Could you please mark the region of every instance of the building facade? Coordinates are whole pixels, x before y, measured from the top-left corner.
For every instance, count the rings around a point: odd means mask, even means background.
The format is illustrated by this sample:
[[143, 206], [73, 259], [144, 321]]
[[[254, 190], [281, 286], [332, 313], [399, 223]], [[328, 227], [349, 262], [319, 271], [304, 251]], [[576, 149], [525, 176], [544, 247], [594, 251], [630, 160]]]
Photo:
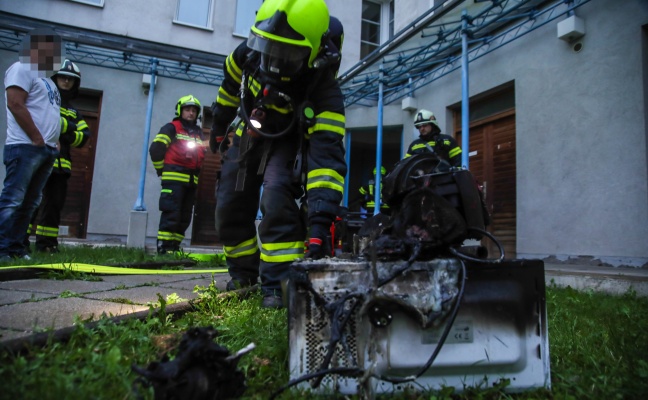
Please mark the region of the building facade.
[[[20, 39], [24, 33], [36, 27], [51, 27], [64, 38], [68, 57], [80, 66], [82, 74], [81, 95], [74, 103], [82, 112], [95, 135], [85, 148], [73, 152], [73, 172], [60, 231], [61, 236], [126, 242], [135, 209], [140, 221], [142, 211], [147, 221], [145, 231], [146, 243], [155, 242], [159, 217], [158, 205], [160, 182], [145, 151], [160, 128], [174, 117], [176, 103], [180, 97], [191, 93], [200, 100], [203, 107], [203, 128], [207, 135], [210, 128], [209, 107], [216, 97], [222, 75], [221, 71], [223, 59], [242, 41], [246, 39], [256, 11], [263, 0], [204, 0], [36, 0], [24, 1], [0, 0], [0, 70], [5, 71], [17, 58]], [[208, 154], [208, 165], [202, 172], [194, 221], [186, 233], [185, 244], [217, 245], [219, 240], [214, 230], [214, 193], [216, 172], [220, 167], [218, 156]], [[330, 12], [348, 26], [360, 20], [361, 4], [349, 6], [342, 1], [329, 3]], [[347, 39], [348, 50], [341, 68], [346, 68], [360, 60], [358, 39]], [[157, 74], [151, 99], [150, 70], [153, 58], [157, 60]], [[0, 116], [0, 139], [3, 143], [6, 136], [6, 116], [4, 110]], [[358, 29], [350, 28], [353, 37]], [[5, 109], [4, 95], [0, 106]], [[0, 179], [6, 171], [2, 167]]]
[[[375, 129], [376, 124], [366, 123], [382, 118], [387, 143], [398, 143], [399, 130], [388, 131], [389, 127], [403, 128], [400, 155], [418, 134], [412, 126], [417, 107], [434, 111], [444, 133], [454, 135], [461, 142], [463, 74], [460, 57], [462, 43], [447, 38], [460, 22], [462, 9], [467, 9], [470, 53], [467, 96], [469, 100], [470, 147], [462, 150], [469, 155], [469, 168], [484, 185], [489, 209], [493, 216], [493, 231], [506, 247], [508, 255], [521, 258], [585, 259], [613, 265], [646, 266], [648, 261], [647, 97], [648, 91], [648, 1], [611, 2], [603, 0], [561, 2], [520, 0], [516, 2], [500, 2], [501, 8], [494, 7], [494, 2], [466, 2], [443, 14], [443, 3], [452, 5], [458, 2], [430, 2], [438, 16], [429, 14], [418, 24], [427, 26], [399, 44], [397, 32], [393, 48], [384, 47], [385, 56], [368, 57], [364, 63], [374, 65], [374, 74], [370, 67], [354, 66], [349, 74], [340, 76], [347, 93], [355, 96], [355, 105], [347, 105], [347, 127], [350, 133], [352, 158], [355, 132]], [[357, 96], [357, 85], [370, 86], [381, 62], [384, 70], [384, 107], [378, 108], [376, 98]], [[396, 22], [400, 12], [409, 13], [411, 22], [425, 14], [420, 1], [396, 1]], [[401, 97], [396, 95], [399, 83], [413, 78], [412, 91]], [[418, 27], [406, 24], [396, 28], [402, 37]], [[515, 23], [515, 4], [523, 4]], [[436, 47], [440, 50], [428, 58], [424, 53]], [[500, 16], [480, 19], [486, 11]], [[401, 61], [404, 65], [400, 73], [397, 65]], [[510, 24], [498, 23], [507, 18]]]
[[[346, 204], [352, 208], [354, 195], [380, 159], [388, 171], [403, 155], [409, 143], [418, 136], [412, 124], [417, 108], [433, 110], [444, 133], [469, 140], [465, 150], [468, 167], [485, 187], [488, 206], [494, 217], [492, 232], [501, 239], [510, 257], [571, 259], [583, 257], [612, 265], [646, 266], [648, 262], [648, 105], [648, 2], [643, 0], [607, 1], [512, 0], [501, 2], [465, 0], [422, 0], [365, 1], [326, 0], [331, 12], [341, 20], [346, 30], [340, 76], [347, 102], [347, 148], [350, 166]], [[133, 210], [143, 204], [148, 220], [145, 237], [152, 242], [157, 232], [159, 181], [148, 158], [142, 175], [143, 151], [162, 125], [172, 119], [176, 99], [191, 92], [208, 108], [215, 98], [219, 81], [219, 64], [246, 36], [259, 1], [117, 0], [0, 0], [0, 66], [4, 71], [17, 57], [15, 39], [34, 26], [52, 26], [64, 35], [70, 58], [81, 66], [83, 76], [80, 108], [97, 134], [88, 154], [80, 154], [81, 166], [70, 202], [69, 236], [126, 239]], [[213, 187], [218, 160], [213, 160], [192, 226], [187, 232], [187, 242], [218, 245], [213, 228]], [[461, 42], [449, 40], [452, 27], [460, 23], [463, 9], [470, 18], [468, 48], [473, 50], [466, 72], [461, 66]], [[159, 61], [152, 102], [147, 81], [152, 57]], [[4, 140], [6, 117], [2, 112], [0, 140]], [[384, 67], [382, 79], [376, 79], [380, 64]], [[462, 99], [469, 98], [469, 107], [462, 107]], [[209, 127], [209, 116], [205, 114], [204, 126]], [[465, 120], [471, 129], [461, 130]], [[377, 153], [378, 133], [382, 147]], [[510, 28], [519, 20], [518, 30]], [[397, 59], [406, 60], [394, 67]]]

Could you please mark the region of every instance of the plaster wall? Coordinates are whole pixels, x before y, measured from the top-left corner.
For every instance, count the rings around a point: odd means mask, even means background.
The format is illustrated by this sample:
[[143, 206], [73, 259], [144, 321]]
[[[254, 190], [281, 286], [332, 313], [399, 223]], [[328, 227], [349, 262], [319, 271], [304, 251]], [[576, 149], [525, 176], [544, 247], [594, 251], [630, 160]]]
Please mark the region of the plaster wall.
[[[648, 187], [644, 93], [646, 85], [641, 53], [642, 25], [648, 23], [648, 3], [640, 0], [625, 1], [622, 7], [614, 2], [594, 0], [577, 9], [575, 14], [586, 21], [586, 36], [582, 39], [583, 49], [577, 53], [572, 50], [572, 46], [556, 37], [556, 20], [491, 53], [470, 63], [470, 95], [474, 96], [508, 82], [514, 82], [515, 93], [517, 144], [517, 253], [521, 258], [554, 256], [563, 259], [586, 255], [610, 264], [640, 266], [648, 263]], [[433, 110], [445, 132], [452, 131], [451, 113], [447, 106], [461, 102], [461, 71], [456, 71], [415, 93], [419, 107]], [[416, 135], [408, 118], [403, 121], [406, 144], [415, 139]], [[367, 114], [361, 107], [350, 107], [348, 121], [356, 121], [355, 116]], [[383, 123], [390, 125], [399, 122], [389, 120], [387, 112]]]
[[[103, 96], [100, 112], [99, 130], [87, 231], [89, 237], [123, 237], [127, 234], [131, 212], [138, 198], [148, 98], [141, 88], [142, 74], [79, 64], [83, 75], [82, 88], [100, 90]], [[20, 1], [0, 0], [0, 10], [43, 20], [161, 43], [221, 54], [229, 54], [244, 38], [232, 35], [237, 2], [222, 0], [214, 0], [213, 30], [200, 29], [172, 23], [176, 5], [176, 0], [110, 0], [102, 8], [66, 1], [38, 0]], [[159, 129], [173, 118], [175, 105], [179, 97], [190, 93], [198, 97], [204, 106], [209, 106], [216, 97], [218, 87], [210, 85], [158, 77], [154, 98], [150, 130], [146, 148], [154, 138]], [[338, 0], [329, 0], [330, 14], [339, 18], [345, 27], [345, 42], [341, 72], [359, 60], [359, 47], [361, 3]], [[159, 218], [158, 204], [160, 183], [146, 152], [144, 203], [148, 214], [147, 235], [150, 241], [156, 237]], [[0, 51], [0, 68], [3, 73], [17, 58], [17, 53]], [[5, 98], [0, 98], [0, 142], [4, 143], [6, 132]], [[5, 169], [0, 167], [0, 180], [5, 177]], [[191, 239], [191, 225], [186, 232], [186, 238]]]
[[[212, 21], [212, 29], [206, 29], [172, 23], [176, 12], [177, 0], [115, 0], [105, 1], [103, 8], [70, 1], [50, 0], [0, 0], [0, 10], [28, 17], [96, 31], [105, 32], [160, 43], [218, 54], [227, 55], [245, 38], [233, 34], [237, 2], [229, 0], [213, 0]], [[329, 13], [341, 20], [345, 30], [344, 56], [342, 60], [340, 71], [344, 71], [359, 61], [360, 39], [361, 2], [350, 2], [346, 0], [328, 0]]]
[[240, 39], [232, 36], [236, 7], [236, 2], [224, 0], [215, 0], [212, 12], [212, 29], [203, 29], [172, 23], [176, 10], [176, 1], [142, 0], [115, 0], [105, 1], [103, 8], [69, 1], [35, 0], [24, 1], [0, 0], [0, 9], [9, 12], [34, 18], [97, 31], [104, 32], [182, 47], [186, 47], [219, 54], [225, 54], [239, 43]]
[[[88, 222], [88, 235], [125, 235], [131, 212], [138, 197], [145, 132], [148, 97], [141, 88], [141, 74], [111, 70], [89, 66], [82, 66], [84, 70], [84, 87], [95, 87], [103, 92], [103, 98], [93, 185]], [[209, 106], [216, 96], [218, 87], [159, 77], [155, 86], [150, 130], [146, 146], [146, 174], [145, 178], [144, 203], [148, 213], [147, 237], [156, 237], [159, 219], [158, 202], [160, 190], [160, 180], [154, 170], [148, 154], [148, 147], [161, 127], [172, 120], [178, 98], [191, 93], [198, 98], [203, 106]], [[191, 227], [185, 232], [187, 239], [191, 238]], [[91, 74], [90, 79], [86, 79], [87, 71]], [[114, 84], [106, 85], [106, 81]]]
[[[82, 88], [103, 91], [100, 115], [98, 137], [87, 231], [88, 237], [123, 236], [127, 233], [130, 215], [139, 194], [142, 155], [145, 137], [146, 116], [148, 99], [141, 86], [142, 74], [79, 64], [82, 71]], [[157, 176], [148, 155], [148, 147], [161, 127], [172, 120], [178, 98], [188, 94], [194, 94], [204, 106], [209, 106], [216, 97], [218, 87], [159, 77], [155, 89], [149, 136], [147, 140], [145, 188], [143, 200], [148, 213], [147, 237], [156, 238], [159, 219], [158, 202], [160, 190], [160, 180]], [[0, 142], [4, 143], [6, 136], [6, 102], [4, 95], [0, 101], [0, 107], [3, 111], [0, 117]], [[17, 53], [0, 51], [0, 70], [5, 71], [17, 58]], [[0, 179], [4, 179], [6, 169], [0, 168]], [[186, 232], [187, 239], [191, 238], [191, 226]]]

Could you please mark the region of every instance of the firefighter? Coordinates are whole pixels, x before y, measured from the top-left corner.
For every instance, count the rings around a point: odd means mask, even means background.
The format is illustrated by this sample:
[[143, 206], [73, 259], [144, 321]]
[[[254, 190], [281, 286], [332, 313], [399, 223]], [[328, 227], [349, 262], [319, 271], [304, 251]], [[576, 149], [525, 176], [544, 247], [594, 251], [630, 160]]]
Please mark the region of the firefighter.
[[161, 193], [159, 201], [159, 209], [161, 213], [157, 241], [157, 254], [163, 254], [179, 251], [186, 230], [191, 222], [200, 171], [205, 155], [206, 145], [202, 131], [197, 122], [201, 112], [201, 105], [198, 99], [191, 95], [180, 97], [175, 108], [175, 117], [173, 121], [163, 126], [152, 142], [149, 150], [150, 156], [157, 175], [161, 177]]
[[34, 214], [31, 228], [27, 233], [35, 233], [35, 248], [37, 252], [44, 252], [55, 253], [59, 252], [58, 245], [58, 238], [61, 215], [68, 189], [68, 180], [71, 175], [71, 148], [81, 148], [89, 140], [91, 133], [87, 124], [80, 113], [71, 104], [71, 100], [77, 98], [81, 80], [81, 72], [77, 65], [68, 59], [65, 59], [59, 70], [52, 78], [61, 95], [60, 118], [61, 131], [59, 139], [59, 155], [54, 162], [53, 169], [43, 189], [41, 204]]
[[[362, 206], [367, 212], [370, 216], [374, 214], [375, 208], [375, 181], [376, 180], [372, 179], [368, 181], [367, 185], [360, 187], [359, 192], [361, 197], [360, 201]], [[382, 192], [381, 197], [380, 212], [387, 213], [389, 209], [388, 205], [382, 202]], [[386, 173], [385, 167], [381, 166], [381, 181], [385, 177]], [[377, 172], [376, 167], [373, 170], [373, 176], [375, 177]], [[382, 191], [382, 184], [381, 186], [381, 193]]]
[[453, 167], [461, 167], [461, 149], [454, 138], [448, 135], [442, 134], [436, 118], [432, 112], [427, 110], [422, 109], [417, 112], [414, 121], [414, 125], [419, 131], [419, 138], [413, 141], [410, 145], [405, 156], [406, 158], [416, 154], [427, 152], [433, 152], [441, 159], [446, 161]]
[[[345, 120], [343, 97], [335, 76], [342, 38], [331, 40], [328, 30], [330, 17], [324, 0], [265, 0], [258, 11], [248, 40], [240, 45], [227, 57], [224, 67], [224, 79], [212, 108], [214, 119], [209, 145], [215, 152], [238, 108], [241, 118], [232, 145], [225, 155], [220, 182], [217, 191], [216, 228], [222, 241], [231, 279], [227, 286], [228, 290], [254, 284], [260, 279], [264, 307], [282, 308], [281, 281], [287, 277], [290, 263], [305, 256], [316, 259], [330, 254], [329, 241], [330, 227], [340, 210], [346, 172], [343, 143]], [[258, 228], [259, 249], [255, 221], [259, 205], [263, 217]], [[309, 232], [308, 251], [303, 254], [307, 228]], [[304, 207], [304, 220], [296, 200]], [[333, 52], [327, 43], [337, 43]], [[263, 184], [263, 193], [260, 198], [260, 189]]]

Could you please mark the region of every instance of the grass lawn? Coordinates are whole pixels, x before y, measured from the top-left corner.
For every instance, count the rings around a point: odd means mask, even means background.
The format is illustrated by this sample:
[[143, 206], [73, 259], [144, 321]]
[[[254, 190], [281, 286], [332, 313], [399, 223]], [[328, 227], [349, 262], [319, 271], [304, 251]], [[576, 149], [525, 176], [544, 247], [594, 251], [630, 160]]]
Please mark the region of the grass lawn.
[[[266, 399], [289, 380], [288, 367], [287, 310], [268, 310], [260, 307], [261, 297], [256, 293], [245, 299], [223, 298], [214, 286], [196, 288], [202, 299], [194, 310], [177, 319], [163, 313], [153, 314], [146, 320], [130, 320], [117, 325], [106, 318], [93, 329], [84, 327], [81, 320], [68, 343], [51, 342], [44, 347], [34, 348], [19, 356], [0, 351], [0, 380], [3, 384], [0, 399], [136, 399], [132, 386], [136, 376], [131, 370], [132, 364], [144, 367], [175, 345], [181, 334], [191, 327], [213, 325], [219, 332], [216, 342], [234, 352], [254, 341], [256, 349], [242, 358], [239, 366], [246, 376], [247, 389], [243, 399]], [[648, 396], [648, 299], [629, 293], [623, 296], [613, 296], [592, 292], [580, 292], [567, 288], [548, 287], [547, 291], [552, 391], [541, 389], [519, 394], [508, 394], [505, 387], [482, 389], [469, 389], [459, 395], [449, 388], [435, 393], [413, 393], [385, 396], [385, 398], [408, 399], [643, 399]], [[148, 261], [161, 258], [126, 249], [81, 249], [66, 249], [63, 253], [49, 257], [47, 262], [77, 262], [107, 264]], [[292, 391], [283, 393], [278, 399], [318, 398], [311, 394]], [[49, 274], [51, 278], [88, 278], [76, 273], [59, 272]], [[152, 390], [141, 390], [139, 394], [146, 399], [153, 399]], [[31, 263], [44, 263], [36, 257]], [[181, 258], [167, 256], [170, 261]], [[211, 265], [198, 265], [200, 269]]]

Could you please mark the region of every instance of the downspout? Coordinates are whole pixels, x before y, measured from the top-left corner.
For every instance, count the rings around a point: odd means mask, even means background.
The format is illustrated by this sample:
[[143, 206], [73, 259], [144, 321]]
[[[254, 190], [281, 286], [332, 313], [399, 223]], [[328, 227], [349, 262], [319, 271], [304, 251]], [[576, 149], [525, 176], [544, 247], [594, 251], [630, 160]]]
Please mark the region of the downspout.
[[374, 215], [379, 214], [381, 209], [381, 177], [383, 138], [383, 64], [381, 63], [379, 70], [379, 89], [378, 106], [377, 137], [376, 160], [376, 165], [374, 203]]
[[145, 125], [140, 171], [139, 191], [137, 199], [133, 209], [135, 211], [146, 211], [146, 207], [144, 203], [144, 194], [146, 171], [146, 167], [148, 159], [148, 152], [153, 104], [157, 70], [158, 58], [151, 58], [151, 67], [150, 71], [151, 77], [151, 81], [148, 96], [148, 100]]
[[462, 165], [465, 169], [469, 169], [469, 89], [468, 46], [468, 38], [469, 34], [468, 29], [468, 16], [465, 8], [462, 12], [462, 58], [462, 116]]

